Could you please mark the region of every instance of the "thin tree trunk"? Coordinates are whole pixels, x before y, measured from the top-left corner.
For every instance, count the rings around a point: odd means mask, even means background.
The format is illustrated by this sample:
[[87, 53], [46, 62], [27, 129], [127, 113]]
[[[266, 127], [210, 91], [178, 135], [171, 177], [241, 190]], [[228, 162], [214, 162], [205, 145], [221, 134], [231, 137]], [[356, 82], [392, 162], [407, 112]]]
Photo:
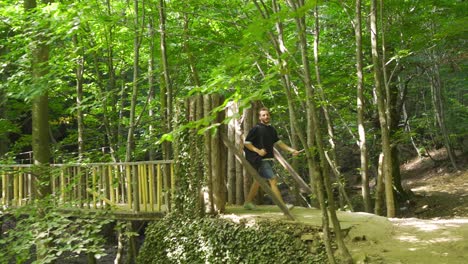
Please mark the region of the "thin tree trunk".
[[[317, 191], [323, 212], [322, 215], [322, 220], [324, 227], [324, 232], [326, 232], [328, 228], [328, 212], [333, 225], [336, 236], [336, 241], [341, 254], [346, 263], [353, 263], [352, 258], [344, 242], [339, 221], [337, 219], [332, 189], [328, 173], [328, 168], [324, 148], [322, 142], [322, 136], [319, 127], [318, 115], [316, 109], [314, 98], [315, 97], [311, 79], [311, 72], [309, 64], [308, 51], [306, 33], [306, 28], [305, 17], [296, 17], [295, 19], [299, 37], [299, 42], [301, 53], [304, 84], [306, 90], [308, 117], [308, 143], [310, 143], [311, 138], [315, 137], [315, 143], [317, 151], [320, 157], [321, 173], [315, 177], [317, 186]], [[300, 0], [298, 1], [288, 1], [295, 11], [304, 5], [304, 1]], [[327, 246], [327, 251], [330, 263], [336, 263], [333, 254]], [[325, 189], [327, 196], [327, 202], [328, 208], [325, 204], [325, 195], [322, 190]], [[311, 151], [312, 145], [307, 144], [308, 151]], [[307, 162], [313, 163], [313, 159], [311, 159]], [[319, 4], [316, 0], [315, 5]]]
[[[140, 27], [140, 16], [139, 9], [138, 0], [134, 0], [133, 4], [134, 10], [134, 33], [133, 50], [134, 54], [133, 69], [133, 81], [131, 99], [130, 106], [128, 135], [127, 136], [125, 161], [129, 162], [133, 160], [133, 153], [135, 145], [134, 140], [134, 134], [136, 127], [137, 123], [136, 118], [136, 109], [138, 90], [139, 67], [139, 63], [140, 55], [139, 57], [141, 39], [140, 34], [142, 34], [142, 31]], [[134, 263], [136, 259], [137, 255], [136, 244], [136, 239], [134, 236], [130, 236], [128, 240], [127, 263]], [[134, 232], [132, 223], [130, 220], [127, 224], [127, 231]], [[138, 184], [137, 177], [133, 174], [132, 181], [132, 185], [135, 186]]]
[[384, 178], [383, 167], [384, 157], [383, 153], [380, 153], [378, 161], [378, 168], [376, 180], [375, 191], [375, 202], [374, 213], [377, 215], [382, 215], [383, 213], [383, 205], [384, 185]]
[[76, 110], [77, 126], [78, 160], [79, 164], [82, 161], [84, 153], [84, 134], [83, 113], [82, 109], [83, 91], [83, 79], [84, 63], [84, 59], [82, 51], [82, 47], [80, 47], [78, 42], [78, 38], [75, 34], [73, 37], [73, 42], [77, 51], [76, 58], [77, 56], [76, 67], [76, 100], [77, 112]]
[[[8, 101], [5, 91], [2, 89], [0, 89], [0, 119], [2, 119], [6, 118], [7, 112], [6, 113], [7, 109], [5, 106], [7, 105], [7, 99]], [[9, 145], [8, 133], [1, 133], [0, 136], [0, 157], [1, 157], [8, 151]], [[3, 78], [0, 81], [4, 81]]]
[[364, 124], [364, 118], [365, 108], [363, 68], [362, 38], [362, 20], [361, 22], [362, 7], [361, 0], [356, 0], [355, 13], [355, 21], [354, 25], [356, 42], [356, 62], [357, 84], [357, 112], [358, 132], [359, 136], [358, 145], [360, 149], [360, 158], [361, 164], [360, 168], [361, 178], [361, 190], [365, 212], [372, 212], [371, 205], [368, 169], [368, 157], [366, 139], [366, 134]]
[[[150, 120], [154, 120], [155, 112], [152, 106], [154, 105], [153, 101], [155, 101], [155, 88], [156, 84], [155, 79], [155, 45], [154, 41], [155, 37], [155, 33], [154, 22], [153, 17], [150, 16], [148, 21], [149, 41], [149, 48], [148, 71], [148, 78], [149, 94], [149, 98], [148, 105], [149, 103], [148, 116]], [[155, 138], [155, 129], [153, 123], [154, 122], [150, 122], [149, 129], [148, 127], [149, 138]], [[153, 160], [156, 159], [156, 152], [154, 147], [149, 148], [149, 160]]]
[[377, 14], [377, 0], [371, 0], [371, 8], [370, 17], [372, 54], [372, 58], [374, 70], [375, 87], [377, 96], [377, 102], [380, 126], [381, 130], [382, 151], [384, 159], [383, 162], [383, 173], [385, 181], [385, 193], [387, 212], [388, 217], [395, 217], [395, 208], [393, 190], [392, 161], [390, 135], [389, 132], [389, 126], [387, 118], [387, 112], [391, 110], [386, 107], [383, 79], [382, 76], [382, 71], [380, 61], [380, 57], [378, 53], [378, 33], [376, 20]]
[[340, 195], [340, 204], [343, 208], [345, 203], [351, 211], [354, 211], [353, 207], [347, 194], [345, 188], [345, 180], [343, 176], [339, 170], [339, 166], [336, 155], [336, 149], [335, 138], [334, 134], [333, 123], [328, 110], [327, 103], [328, 103], [325, 97], [321, 80], [319, 60], [319, 50], [320, 28], [318, 8], [317, 2], [314, 10], [315, 22], [314, 34], [315, 33], [313, 52], [314, 50], [314, 56], [315, 72], [317, 84], [317, 90], [319, 93], [321, 99], [324, 103], [321, 106], [324, 116], [327, 128], [329, 145], [329, 154], [327, 160], [330, 164], [330, 166], [334, 168], [333, 171], [337, 179], [336, 184], [337, 182]]
[[[159, 12], [159, 20], [160, 40], [161, 60], [162, 70], [161, 97], [161, 110], [163, 118], [164, 133], [167, 133], [171, 131], [172, 127], [170, 118], [172, 117], [172, 89], [168, 63], [167, 53], [166, 36], [166, 21], [165, 4], [165, 0], [159, 0], [159, 4], [158, 8]], [[163, 158], [167, 160], [171, 158], [171, 152], [170, 143], [166, 141], [167, 142], [163, 142]]]
[[442, 134], [444, 145], [453, 168], [458, 171], [458, 165], [457, 167], [455, 156], [449, 136], [446, 125], [445, 116], [445, 107], [443, 102], [442, 89], [442, 83], [440, 75], [439, 66], [436, 59], [435, 53], [433, 56], [434, 64], [432, 67], [431, 85], [432, 101], [435, 113], [437, 123]]
[[193, 85], [199, 87], [200, 85], [200, 80], [196, 65], [196, 61], [191, 50], [189, 43], [190, 39], [189, 24], [190, 21], [187, 13], [184, 13], [184, 22], [183, 26], [184, 32], [184, 39], [183, 46], [184, 50], [187, 55], [188, 59], [188, 64], [191, 75], [191, 77]]

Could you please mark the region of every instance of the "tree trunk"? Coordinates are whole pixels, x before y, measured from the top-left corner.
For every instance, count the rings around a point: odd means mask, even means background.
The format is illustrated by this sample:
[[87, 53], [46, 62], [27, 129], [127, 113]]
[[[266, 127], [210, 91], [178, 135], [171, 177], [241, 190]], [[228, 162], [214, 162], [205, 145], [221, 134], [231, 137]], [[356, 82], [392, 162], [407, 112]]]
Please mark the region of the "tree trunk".
[[[45, 85], [39, 86], [48, 72], [49, 48], [46, 44], [47, 40], [43, 38], [41, 32], [36, 32], [38, 37], [35, 40], [37, 45], [31, 50], [32, 62], [31, 68], [32, 82], [38, 86], [42, 91], [32, 99], [32, 108], [31, 112], [32, 118], [32, 136], [33, 166], [33, 175], [36, 177], [34, 187], [37, 193], [32, 195], [31, 199], [42, 199], [47, 197], [51, 194], [50, 181], [51, 183], [50, 172], [50, 168], [49, 164], [51, 155], [50, 148], [50, 141], [48, 97], [48, 87]], [[40, 242], [36, 244], [36, 255], [39, 262], [47, 257], [47, 249], [49, 246], [49, 242]], [[24, 11], [33, 13], [37, 6], [36, 0], [24, 0]], [[43, 208], [39, 205], [39, 215], [43, 217], [46, 213]]]
[[[164, 133], [170, 132], [172, 128], [171, 122], [172, 112], [172, 89], [167, 56], [166, 33], [166, 21], [165, 4], [165, 0], [159, 0], [159, 4], [158, 8], [159, 12], [159, 23], [160, 39], [161, 61], [162, 69], [161, 96], [161, 109], [163, 120]], [[163, 157], [165, 160], [169, 160], [171, 156], [171, 147], [169, 142], [165, 141], [163, 144]]]
[[[322, 217], [324, 228], [324, 232], [326, 232], [328, 223], [328, 212], [333, 225], [336, 236], [336, 241], [341, 254], [346, 263], [353, 263], [352, 258], [344, 242], [339, 221], [337, 219], [332, 189], [328, 173], [328, 168], [324, 148], [322, 143], [322, 139], [316, 106], [314, 99], [315, 95], [310, 76], [311, 74], [309, 63], [307, 42], [305, 17], [296, 17], [295, 19], [299, 37], [299, 44], [301, 52], [302, 65], [304, 82], [304, 86], [306, 90], [308, 118], [308, 139], [310, 144], [311, 138], [315, 138], [315, 146], [320, 158], [321, 173], [315, 177], [316, 181], [318, 195], [322, 210]], [[305, 4], [301, 1], [293, 1], [288, 1], [295, 12]], [[330, 263], [334, 263], [335, 260], [327, 245], [327, 251]], [[308, 161], [314, 168], [313, 161], [313, 155], [308, 155]], [[328, 208], [325, 204], [325, 195], [322, 188], [324, 188], [327, 194], [327, 202]], [[312, 152], [312, 145], [307, 144], [307, 151]], [[319, 4], [316, 0], [315, 5]], [[325, 238], [328, 236], [325, 233]]]
[[200, 80], [196, 65], [196, 61], [194, 57], [190, 48], [189, 41], [190, 41], [189, 22], [190, 21], [187, 13], [184, 13], [184, 22], [183, 26], [184, 32], [184, 39], [183, 46], [184, 50], [187, 55], [188, 59], [188, 64], [191, 75], [192, 82], [194, 86], [199, 87], [200, 85]]
[[[133, 50], [134, 54], [133, 69], [133, 79], [129, 118], [129, 125], [126, 146], [126, 152], [125, 161], [128, 162], [132, 161], [134, 159], [133, 154], [135, 145], [134, 140], [134, 133], [137, 125], [136, 116], [136, 109], [138, 89], [139, 67], [139, 63], [140, 55], [139, 57], [141, 38], [140, 17], [139, 11], [138, 0], [134, 0], [134, 33]], [[127, 263], [134, 263], [137, 257], [136, 242], [136, 236], [130, 236], [128, 240]], [[135, 232], [133, 225], [130, 220], [127, 224], [128, 231]], [[138, 184], [136, 175], [133, 175], [132, 180], [132, 185], [135, 186]]]
[[[0, 158], [8, 151], [9, 143], [8, 137], [8, 133], [1, 133], [0, 136]], [[5, 93], [3, 89], [0, 89], [0, 119], [4, 119], [6, 116], [6, 106], [7, 98]]]
[[380, 153], [378, 161], [378, 168], [376, 180], [375, 195], [375, 202], [374, 213], [377, 215], [382, 215], [383, 213], [383, 205], [384, 185], [384, 181], [383, 166], [384, 158], [383, 153]]
[[354, 211], [353, 207], [348, 196], [346, 192], [345, 187], [346, 182], [343, 176], [339, 170], [339, 166], [336, 155], [336, 148], [334, 132], [332, 119], [330, 117], [327, 105], [328, 102], [325, 97], [321, 80], [319, 60], [319, 50], [320, 28], [318, 8], [317, 2], [314, 11], [315, 21], [314, 36], [315, 34], [313, 52], [314, 50], [314, 57], [315, 71], [317, 86], [317, 90], [319, 93], [321, 100], [324, 102], [321, 106], [325, 120], [328, 134], [329, 147], [329, 151], [330, 155], [328, 155], [327, 160], [330, 164], [337, 179], [336, 182], [338, 186], [339, 195], [340, 199], [340, 205], [343, 209], [345, 202], [349, 209], [349, 210]]
[[432, 97], [432, 102], [434, 109], [437, 123], [442, 134], [443, 139], [446, 150], [452, 166], [456, 170], [458, 170], [458, 165], [457, 167], [455, 156], [449, 136], [447, 129], [445, 117], [445, 108], [443, 100], [442, 89], [442, 83], [440, 75], [439, 66], [436, 57], [437, 55], [433, 54], [432, 57], [434, 64], [431, 68], [432, 71], [431, 82], [430, 81]]
[[75, 74], [76, 78], [76, 106], [77, 110], [76, 112], [77, 126], [78, 160], [79, 164], [82, 161], [84, 153], [84, 135], [83, 112], [82, 108], [83, 94], [83, 82], [84, 62], [84, 58], [82, 50], [82, 47], [79, 46], [78, 39], [77, 35], [73, 35], [73, 42], [77, 51], [76, 58], [77, 56], [76, 66], [76, 70]]
[[[155, 112], [152, 106], [154, 105], [153, 101], [155, 101], [155, 85], [156, 87], [155, 78], [155, 42], [154, 44], [155, 32], [153, 16], [152, 18], [150, 15], [148, 24], [149, 38], [149, 48], [148, 71], [148, 78], [149, 94], [149, 98], [148, 105], [150, 106], [148, 110], [148, 116], [150, 120], [154, 120]], [[148, 128], [149, 138], [156, 138], [155, 128], [152, 122], [151, 122]], [[154, 147], [150, 147], [149, 152], [149, 160], [156, 160], [156, 152]]]
[[356, 0], [355, 11], [355, 21], [354, 25], [356, 44], [356, 62], [357, 84], [357, 112], [358, 132], [359, 136], [358, 145], [360, 149], [360, 159], [361, 163], [360, 167], [361, 181], [361, 190], [365, 211], [369, 213], [372, 212], [371, 205], [368, 169], [368, 157], [366, 139], [366, 134], [364, 124], [364, 118], [365, 108], [363, 68], [362, 36], [362, 21], [361, 17], [362, 11], [362, 7], [361, 0]]
[[382, 151], [384, 159], [383, 162], [383, 172], [385, 184], [385, 193], [387, 212], [388, 217], [395, 217], [395, 208], [393, 190], [392, 161], [390, 135], [389, 132], [389, 126], [387, 118], [387, 114], [390, 110], [387, 106], [385, 99], [384, 86], [380, 61], [380, 57], [378, 53], [378, 33], [376, 20], [377, 14], [377, 0], [371, 0], [370, 22], [371, 34], [372, 55], [372, 59], [374, 70], [375, 87], [376, 91], [378, 112], [381, 131]]

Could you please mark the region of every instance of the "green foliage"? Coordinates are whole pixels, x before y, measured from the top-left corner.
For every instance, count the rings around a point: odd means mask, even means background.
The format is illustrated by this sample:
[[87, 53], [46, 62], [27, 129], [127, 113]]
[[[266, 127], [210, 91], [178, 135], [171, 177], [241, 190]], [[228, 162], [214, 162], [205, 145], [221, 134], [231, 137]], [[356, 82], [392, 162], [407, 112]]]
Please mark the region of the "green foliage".
[[[281, 222], [262, 221], [254, 225], [244, 222], [238, 224], [226, 219], [208, 218], [178, 217], [174, 215], [170, 215], [160, 221], [153, 222], [146, 230], [145, 242], [139, 254], [138, 263], [277, 263], [326, 263], [326, 256], [324, 247], [320, 238], [320, 231], [310, 226]], [[310, 236], [307, 241], [300, 240], [303, 235]]]
[[[75, 257], [80, 254], [91, 253], [98, 259], [105, 255], [103, 246], [105, 241], [103, 236], [100, 233], [103, 226], [110, 223], [111, 219], [104, 212], [97, 215], [86, 215], [80, 214], [79, 218], [70, 214], [58, 211], [52, 204], [45, 201], [41, 201], [35, 204], [27, 205], [17, 209], [10, 209], [3, 218], [3, 222], [7, 222], [15, 227], [6, 230], [0, 239], [0, 263], [23, 263], [31, 261], [34, 263], [51, 263], [60, 258], [65, 259]], [[42, 259], [34, 260], [36, 256], [45, 256]]]

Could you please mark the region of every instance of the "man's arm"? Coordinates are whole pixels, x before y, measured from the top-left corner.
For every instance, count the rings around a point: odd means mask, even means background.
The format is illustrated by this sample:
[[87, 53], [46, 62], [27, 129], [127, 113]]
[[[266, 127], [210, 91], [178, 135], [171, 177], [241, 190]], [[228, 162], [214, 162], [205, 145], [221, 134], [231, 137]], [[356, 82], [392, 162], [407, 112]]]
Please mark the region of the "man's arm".
[[283, 150], [291, 153], [293, 156], [297, 156], [300, 152], [293, 148], [289, 146], [280, 140], [281, 141], [276, 142], [275, 145], [279, 147]]
[[267, 153], [265, 149], [260, 149], [256, 148], [253, 144], [249, 142], [245, 142], [244, 145], [245, 147], [251, 151], [256, 152], [258, 155], [262, 156], [262, 157], [266, 155]]

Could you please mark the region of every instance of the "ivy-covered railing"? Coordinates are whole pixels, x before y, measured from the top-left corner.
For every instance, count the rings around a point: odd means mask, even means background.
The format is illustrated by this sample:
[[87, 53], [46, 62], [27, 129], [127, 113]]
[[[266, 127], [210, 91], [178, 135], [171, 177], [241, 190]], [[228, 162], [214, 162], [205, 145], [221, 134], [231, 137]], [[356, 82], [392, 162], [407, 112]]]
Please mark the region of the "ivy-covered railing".
[[[54, 164], [50, 166], [50, 185], [53, 197], [58, 206], [71, 208], [92, 209], [102, 209], [111, 207], [116, 210], [136, 212], [161, 212], [170, 210], [170, 197], [175, 189], [174, 170], [172, 161], [146, 161], [142, 162], [100, 163], [66, 164]], [[2, 208], [9, 207], [17, 207], [31, 202], [35, 199], [36, 181], [33, 175], [33, 165], [17, 165], [0, 165], [0, 182], [1, 194], [0, 201]]]

